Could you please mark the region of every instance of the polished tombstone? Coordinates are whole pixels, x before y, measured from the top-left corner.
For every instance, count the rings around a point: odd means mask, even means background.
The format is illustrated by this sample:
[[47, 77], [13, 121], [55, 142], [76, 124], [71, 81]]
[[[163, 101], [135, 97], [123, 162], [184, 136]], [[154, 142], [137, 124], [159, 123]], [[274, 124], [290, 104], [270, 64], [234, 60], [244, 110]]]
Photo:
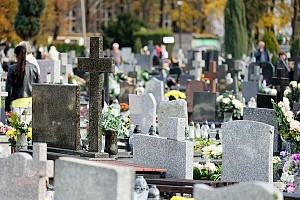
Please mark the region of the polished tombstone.
[[217, 116], [217, 110], [216, 103], [217, 93], [209, 92], [194, 92], [193, 103], [193, 113], [192, 115], [193, 121], [204, 122], [202, 121], [216, 122]]

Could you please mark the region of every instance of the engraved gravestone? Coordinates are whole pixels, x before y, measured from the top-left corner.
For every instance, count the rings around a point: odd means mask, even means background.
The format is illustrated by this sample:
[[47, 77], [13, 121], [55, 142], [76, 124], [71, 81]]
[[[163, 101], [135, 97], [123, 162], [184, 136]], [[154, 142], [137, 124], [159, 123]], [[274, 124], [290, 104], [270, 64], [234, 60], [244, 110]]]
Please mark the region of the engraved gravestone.
[[89, 119], [90, 119], [89, 123], [90, 127], [89, 136], [89, 151], [94, 152], [93, 156], [97, 157], [102, 155], [98, 153], [100, 153], [102, 148], [102, 93], [103, 73], [114, 73], [115, 69], [114, 59], [110, 57], [103, 57], [103, 37], [90, 37], [90, 58], [78, 58], [78, 70], [90, 72], [90, 90]]

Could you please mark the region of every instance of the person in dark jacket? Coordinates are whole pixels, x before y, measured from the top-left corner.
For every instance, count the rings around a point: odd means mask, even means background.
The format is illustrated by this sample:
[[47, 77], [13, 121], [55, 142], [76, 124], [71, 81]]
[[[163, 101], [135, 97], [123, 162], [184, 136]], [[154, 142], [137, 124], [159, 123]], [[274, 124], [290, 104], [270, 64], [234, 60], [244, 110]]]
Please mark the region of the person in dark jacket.
[[24, 109], [28, 109], [29, 113], [31, 112], [32, 104], [32, 83], [39, 83], [40, 79], [37, 66], [33, 64], [26, 61], [26, 47], [20, 45], [15, 48], [14, 52], [17, 62], [16, 64], [11, 65], [8, 69], [6, 84], [6, 92], [8, 92], [8, 96], [5, 99], [5, 107], [6, 115], [9, 116], [11, 115], [12, 110], [22, 116]]
[[270, 62], [269, 53], [267, 49], [265, 47], [265, 43], [262, 41], [260, 41], [258, 45], [258, 49], [254, 56], [255, 56], [256, 60], [256, 62]]

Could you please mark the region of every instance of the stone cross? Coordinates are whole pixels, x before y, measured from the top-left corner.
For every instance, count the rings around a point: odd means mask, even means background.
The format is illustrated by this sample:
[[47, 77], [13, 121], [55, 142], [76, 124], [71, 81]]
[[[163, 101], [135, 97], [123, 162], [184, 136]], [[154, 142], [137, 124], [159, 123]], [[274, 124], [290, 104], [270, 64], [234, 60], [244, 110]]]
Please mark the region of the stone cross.
[[216, 80], [218, 77], [218, 73], [216, 71], [216, 62], [214, 61], [210, 61], [209, 71], [208, 72], [204, 72], [205, 76], [205, 77], [210, 78], [210, 91], [212, 92], [216, 92]]
[[82, 71], [86, 71], [90, 72], [90, 100], [89, 119], [90, 119], [89, 123], [90, 127], [89, 140], [89, 151], [92, 152], [100, 153], [102, 148], [102, 86], [103, 78], [102, 73], [113, 73], [115, 70], [115, 63], [113, 58], [108, 57], [104, 58], [103, 55], [103, 37], [90, 37], [90, 58], [78, 58], [78, 69]]
[[263, 80], [263, 75], [261, 75], [261, 71], [262, 71], [260, 67], [261, 66], [254, 66], [254, 74], [251, 74], [250, 76], [250, 80], [255, 82], [259, 82], [257, 81], [261, 82], [262, 78]]
[[202, 57], [201, 52], [196, 52], [195, 55], [195, 60], [192, 61], [192, 67], [196, 68], [195, 69], [195, 78], [196, 80], [200, 80], [202, 72], [202, 68], [205, 67], [205, 62], [206, 61], [202, 60]]
[[64, 84], [68, 84], [68, 78], [69, 74], [71, 74], [73, 70], [71, 64], [68, 64], [68, 54], [66, 53], [60, 53], [61, 67], [61, 75], [63, 78], [62, 83]]

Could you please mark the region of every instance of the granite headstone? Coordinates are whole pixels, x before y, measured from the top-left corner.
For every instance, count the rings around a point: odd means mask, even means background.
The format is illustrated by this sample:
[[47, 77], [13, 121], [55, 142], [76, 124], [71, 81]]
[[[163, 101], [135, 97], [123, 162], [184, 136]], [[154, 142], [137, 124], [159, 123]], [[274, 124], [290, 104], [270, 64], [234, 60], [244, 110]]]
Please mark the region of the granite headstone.
[[156, 126], [156, 102], [154, 97], [152, 93], [148, 93], [148, 94], [141, 95], [137, 95], [129, 94], [130, 115], [130, 123], [135, 125], [139, 125], [140, 129], [143, 134], [148, 134], [148, 131], [151, 126], [151, 125]]
[[193, 121], [204, 122], [202, 121], [216, 122], [216, 116], [217, 110], [216, 103], [217, 93], [209, 92], [194, 92], [193, 101], [193, 113], [192, 115]]
[[273, 181], [273, 166], [272, 162], [273, 154], [273, 143], [274, 127], [264, 123], [245, 120], [237, 120], [239, 121], [234, 121], [223, 123], [221, 128], [223, 133], [222, 138], [222, 146], [223, 150], [222, 163], [222, 181], [240, 182], [253, 181], [260, 181], [272, 183]]
[[193, 192], [195, 200], [236, 200], [240, 199], [247, 200], [283, 200], [283, 193], [270, 183], [260, 182], [255, 182], [240, 183], [236, 185], [226, 186], [228, 187], [213, 188], [209, 186], [202, 184], [198, 184], [194, 185], [194, 190]]
[[47, 143], [49, 147], [63, 148], [78, 151], [80, 150], [80, 107], [79, 86], [77, 85], [44, 84], [33, 84], [33, 117], [32, 121], [33, 135], [32, 142], [43, 142]]
[[87, 199], [112, 200], [131, 200], [133, 196], [133, 189], [135, 177], [134, 169], [127, 167], [111, 165], [93, 161], [88, 161], [74, 158], [62, 157], [56, 160], [55, 167], [55, 180], [54, 184], [55, 188], [55, 199], [60, 200]]
[[154, 77], [153, 77], [148, 81], [146, 83], [145, 89], [146, 93], [152, 93], [156, 101], [157, 105], [157, 110], [158, 108], [160, 103], [164, 98], [164, 86], [163, 81], [161, 81]]
[[43, 83], [58, 83], [60, 82], [61, 68], [61, 61], [59, 60], [37, 60], [38, 63], [40, 67], [40, 82]]

